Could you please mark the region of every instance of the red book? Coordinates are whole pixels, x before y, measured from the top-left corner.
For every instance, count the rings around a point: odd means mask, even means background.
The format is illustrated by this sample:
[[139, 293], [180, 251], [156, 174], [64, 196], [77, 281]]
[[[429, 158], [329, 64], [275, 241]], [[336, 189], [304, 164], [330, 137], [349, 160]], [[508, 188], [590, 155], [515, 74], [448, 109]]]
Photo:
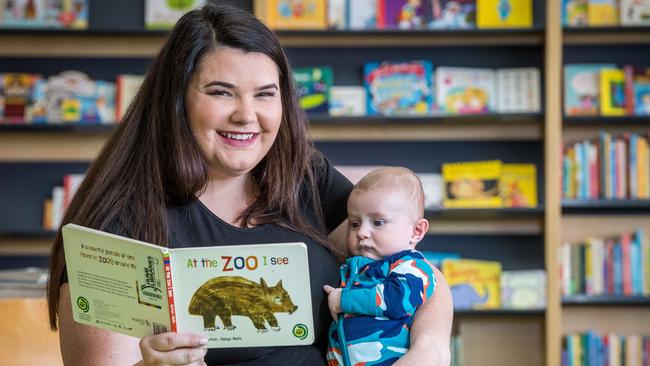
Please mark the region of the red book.
[[606, 276], [605, 281], [606, 279], [606, 293], [611, 295], [615, 293], [614, 270], [614, 241], [609, 238], [606, 242]]
[[632, 264], [631, 259], [631, 241], [632, 239], [630, 233], [626, 233], [621, 236], [622, 261], [623, 283], [623, 295], [629, 296], [633, 294], [632, 285], [632, 273], [631, 268]]

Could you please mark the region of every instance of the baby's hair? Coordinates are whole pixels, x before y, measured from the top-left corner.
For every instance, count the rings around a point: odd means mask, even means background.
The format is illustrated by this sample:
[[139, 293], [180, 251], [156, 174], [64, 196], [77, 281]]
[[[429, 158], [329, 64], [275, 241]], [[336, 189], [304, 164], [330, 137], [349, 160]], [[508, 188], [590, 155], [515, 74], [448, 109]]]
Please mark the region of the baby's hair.
[[361, 190], [365, 191], [387, 189], [400, 191], [408, 200], [404, 203], [409, 205], [414, 220], [421, 219], [424, 215], [424, 194], [422, 185], [416, 174], [408, 168], [400, 167], [384, 167], [373, 170], [364, 177], [355, 185], [354, 190]]

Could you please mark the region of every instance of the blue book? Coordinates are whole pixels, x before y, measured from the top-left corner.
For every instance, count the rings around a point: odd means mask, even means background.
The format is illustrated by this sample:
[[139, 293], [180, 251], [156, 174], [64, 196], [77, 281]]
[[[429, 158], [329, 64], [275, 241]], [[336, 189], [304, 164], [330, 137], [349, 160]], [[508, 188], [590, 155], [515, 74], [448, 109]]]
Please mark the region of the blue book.
[[415, 61], [394, 62], [390, 61], [365, 63], [364, 68], [364, 82], [367, 92], [367, 110], [369, 115], [431, 115], [433, 105], [432, 82], [433, 65], [430, 61], [417, 60]]
[[622, 256], [622, 247], [619, 241], [614, 244], [614, 257], [613, 261], [614, 265], [614, 295], [619, 296], [623, 294], [623, 274], [622, 261], [623, 263]]
[[430, 262], [434, 266], [440, 269], [443, 261], [446, 260], [453, 260], [461, 258], [460, 254], [451, 252], [447, 252], [425, 251], [421, 251], [426, 260]]
[[630, 199], [638, 199], [638, 192], [637, 179], [638, 173], [637, 158], [637, 154], [638, 134], [632, 133], [629, 137], [629, 151], [628, 155], [629, 163], [629, 187]]

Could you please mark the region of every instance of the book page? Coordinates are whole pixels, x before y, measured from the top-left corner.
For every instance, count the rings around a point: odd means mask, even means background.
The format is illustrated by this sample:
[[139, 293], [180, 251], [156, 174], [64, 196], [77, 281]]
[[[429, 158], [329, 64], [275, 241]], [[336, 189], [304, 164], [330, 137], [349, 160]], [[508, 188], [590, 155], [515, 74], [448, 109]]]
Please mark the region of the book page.
[[175, 311], [178, 333], [201, 334], [209, 339], [209, 348], [264, 346], [305, 345], [313, 343], [314, 334], [309, 271], [306, 246], [302, 243], [284, 243], [280, 244], [247, 245], [170, 249]]
[[73, 316], [77, 322], [137, 337], [141, 337], [172, 330], [170, 320], [163, 262], [163, 248], [153, 245], [72, 224], [68, 224], [62, 229]]

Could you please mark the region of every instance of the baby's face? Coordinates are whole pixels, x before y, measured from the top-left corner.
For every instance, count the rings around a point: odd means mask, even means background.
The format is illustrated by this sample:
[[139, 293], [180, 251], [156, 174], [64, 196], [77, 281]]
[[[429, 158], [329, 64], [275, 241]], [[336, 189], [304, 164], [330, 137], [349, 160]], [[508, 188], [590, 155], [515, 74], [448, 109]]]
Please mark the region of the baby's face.
[[416, 242], [412, 241], [415, 221], [409, 208], [409, 201], [403, 193], [379, 189], [370, 191], [354, 189], [348, 201], [348, 248], [353, 255], [359, 255], [378, 260], [401, 251], [414, 248]]

